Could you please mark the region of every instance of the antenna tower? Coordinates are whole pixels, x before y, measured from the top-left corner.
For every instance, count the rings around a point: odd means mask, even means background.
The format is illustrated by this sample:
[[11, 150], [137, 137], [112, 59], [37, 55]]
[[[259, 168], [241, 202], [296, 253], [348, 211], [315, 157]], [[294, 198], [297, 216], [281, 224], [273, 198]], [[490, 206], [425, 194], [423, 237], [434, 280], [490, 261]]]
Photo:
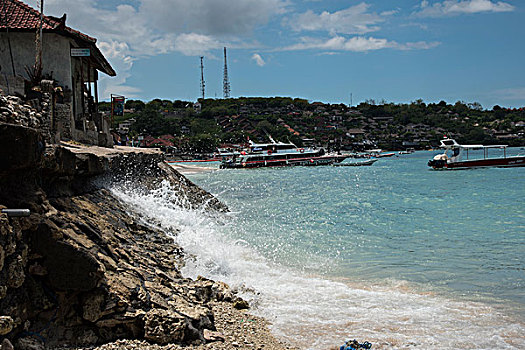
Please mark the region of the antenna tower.
[[230, 96], [230, 85], [228, 77], [227, 60], [226, 46], [225, 48], [224, 46], [224, 68], [223, 87], [223, 97], [225, 98], [229, 98]]
[[205, 97], [205, 85], [204, 76], [203, 71], [204, 73], [203, 58], [205, 57], [201, 56], [200, 59], [201, 78], [201, 80], [200, 85], [202, 97], [203, 100]]

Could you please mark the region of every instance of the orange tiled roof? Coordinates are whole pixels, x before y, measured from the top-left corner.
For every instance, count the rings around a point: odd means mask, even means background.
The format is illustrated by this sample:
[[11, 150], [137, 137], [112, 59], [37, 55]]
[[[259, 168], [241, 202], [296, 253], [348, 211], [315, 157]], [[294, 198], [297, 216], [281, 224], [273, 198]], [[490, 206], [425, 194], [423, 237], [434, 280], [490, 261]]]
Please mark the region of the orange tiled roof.
[[[32, 8], [26, 4], [18, 0], [0, 0], [0, 29], [29, 30], [33, 30], [40, 27], [40, 12]], [[69, 27], [65, 26], [65, 14], [62, 18], [58, 18], [43, 15], [42, 28], [44, 30], [62, 30], [87, 41], [96, 42], [96, 39], [80, 32]]]
[[[19, 0], [0, 0], [0, 31], [12, 30], [15, 31], [30, 31], [35, 30], [40, 27], [41, 16], [40, 12], [36, 10]], [[65, 25], [66, 15], [64, 14], [61, 19], [51, 16], [43, 16], [42, 21], [42, 28], [44, 32], [55, 32], [72, 36], [85, 42], [93, 48], [93, 55], [98, 65], [96, 68], [111, 76], [115, 76], [116, 74], [112, 67], [96, 46], [96, 39], [80, 32]]]

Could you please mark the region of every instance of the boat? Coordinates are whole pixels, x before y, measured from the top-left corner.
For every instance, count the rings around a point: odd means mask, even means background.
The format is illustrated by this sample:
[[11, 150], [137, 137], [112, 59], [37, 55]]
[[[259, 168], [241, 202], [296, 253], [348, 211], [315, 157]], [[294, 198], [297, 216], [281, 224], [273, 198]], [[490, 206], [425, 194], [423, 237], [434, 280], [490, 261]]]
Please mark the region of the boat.
[[395, 155], [395, 153], [393, 152], [390, 152], [386, 153], [380, 153], [372, 156], [379, 158], [387, 157], [391, 157]]
[[395, 153], [393, 152], [385, 152], [381, 149], [373, 149], [365, 151], [368, 155], [368, 157], [380, 158], [387, 157], [391, 157], [395, 155]]
[[[444, 153], [438, 154], [432, 159], [428, 161], [428, 165], [434, 169], [463, 169], [483, 167], [521, 167], [525, 166], [525, 156], [520, 155], [516, 156], [507, 156], [506, 151], [507, 145], [459, 145], [454, 139], [446, 138], [440, 141], [440, 147], [444, 149]], [[489, 157], [489, 150], [499, 149], [503, 151], [503, 155], [498, 157]], [[484, 155], [476, 157], [476, 150], [482, 150]]]
[[400, 151], [397, 153], [400, 155], [404, 155], [411, 154], [415, 152], [415, 149], [413, 148], [407, 148], [406, 150]]
[[221, 163], [220, 168], [224, 169], [229, 168], [249, 168], [279, 166], [308, 166], [329, 165], [340, 162], [347, 158], [347, 155], [331, 154], [325, 153], [324, 149], [306, 148], [298, 147], [292, 143], [275, 142], [270, 136], [271, 143], [259, 144], [249, 141], [249, 148], [245, 151], [241, 151], [240, 154], [227, 159], [223, 159]]
[[355, 162], [351, 162], [337, 163], [331, 165], [335, 166], [369, 166], [376, 162], [378, 160], [376, 159], [372, 158], [364, 161]]

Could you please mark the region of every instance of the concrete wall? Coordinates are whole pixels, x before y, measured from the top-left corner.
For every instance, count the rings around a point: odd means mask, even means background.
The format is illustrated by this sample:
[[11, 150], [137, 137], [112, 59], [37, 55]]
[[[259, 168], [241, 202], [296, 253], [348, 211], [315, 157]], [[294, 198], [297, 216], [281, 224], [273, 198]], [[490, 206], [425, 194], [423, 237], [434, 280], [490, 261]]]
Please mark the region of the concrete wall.
[[[0, 74], [13, 75], [7, 35], [10, 39], [16, 75], [21, 75], [25, 78], [28, 78], [25, 67], [34, 65], [35, 61], [35, 33], [5, 32], [0, 32], [0, 63], [1, 69]], [[70, 47], [71, 40], [63, 36], [52, 33], [43, 33], [43, 55], [42, 59], [43, 63], [43, 73], [51, 75], [52, 78], [58, 81], [60, 85], [68, 88], [72, 87], [71, 80]]]
[[[55, 90], [49, 92], [62, 97], [60, 101], [56, 100], [49, 115], [48, 127], [55, 140], [64, 139], [73, 139], [84, 143], [112, 147], [112, 141], [108, 121], [93, 111], [89, 111], [89, 97], [82, 98], [82, 77], [85, 83], [89, 81], [93, 82], [97, 77], [95, 69], [88, 64], [88, 58], [70, 57], [70, 48], [78, 46], [72, 39], [53, 33], [43, 33], [43, 50], [42, 63], [44, 76], [49, 76], [57, 82], [63, 89], [59, 91]], [[9, 93], [19, 92], [20, 96], [24, 94], [23, 78], [30, 80], [25, 68], [35, 65], [35, 33], [6, 32], [0, 32], [0, 88]], [[15, 73], [17, 77], [13, 77], [12, 61], [14, 62]], [[8, 42], [8, 34], [11, 44], [12, 60]], [[87, 93], [89, 89], [83, 89]], [[91, 95], [95, 93], [93, 88]], [[5, 88], [9, 85], [9, 89]]]

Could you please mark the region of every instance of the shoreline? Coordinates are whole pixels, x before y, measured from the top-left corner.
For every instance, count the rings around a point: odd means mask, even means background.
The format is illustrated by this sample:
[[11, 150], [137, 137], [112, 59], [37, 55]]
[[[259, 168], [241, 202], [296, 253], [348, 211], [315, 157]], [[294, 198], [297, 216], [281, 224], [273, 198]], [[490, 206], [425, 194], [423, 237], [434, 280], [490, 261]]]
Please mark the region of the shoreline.
[[212, 167], [208, 167], [193, 165], [178, 163], [173, 163], [169, 162], [171, 163], [167, 163], [168, 165], [183, 175], [188, 175], [211, 172], [219, 170], [218, 168]]
[[[1, 213], [0, 222], [1, 273], [7, 284], [0, 296], [2, 342], [15, 348], [94, 349], [123, 349], [138, 348], [161, 349], [230, 349], [234, 348], [282, 350], [295, 348], [280, 341], [271, 334], [268, 321], [241, 310], [249, 307], [227, 284], [202, 278], [192, 279], [183, 277], [180, 270], [187, 255], [166, 233], [142, 223], [140, 217], [130, 212], [130, 208], [111, 194], [97, 179], [110, 179], [126, 186], [132, 178], [131, 190], [154, 190], [165, 180], [175, 186], [190, 203], [205, 210], [228, 211], [227, 207], [166, 163], [159, 151], [125, 147], [107, 148], [71, 143], [53, 144], [42, 150], [41, 135], [37, 130], [18, 125], [1, 123], [12, 140], [9, 154], [17, 155], [5, 159], [1, 176], [0, 208], [29, 208], [30, 217], [13, 218]], [[185, 166], [187, 171], [210, 171]], [[174, 235], [179, 228], [172, 227]]]

